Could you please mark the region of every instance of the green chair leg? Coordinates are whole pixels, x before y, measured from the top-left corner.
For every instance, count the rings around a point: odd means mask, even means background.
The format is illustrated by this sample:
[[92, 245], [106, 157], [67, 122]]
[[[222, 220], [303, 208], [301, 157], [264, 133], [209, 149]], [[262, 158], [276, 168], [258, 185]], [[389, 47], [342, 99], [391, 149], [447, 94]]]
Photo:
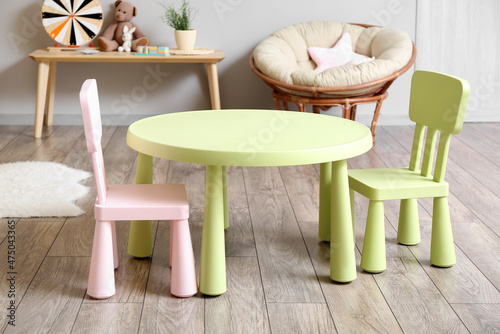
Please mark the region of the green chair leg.
[[418, 203], [417, 199], [405, 199], [401, 200], [398, 230], [397, 240], [400, 244], [407, 245], [415, 245], [421, 242], [420, 231], [418, 211]]
[[455, 248], [453, 238], [447, 197], [441, 197], [437, 198], [434, 198], [433, 209], [432, 234], [431, 241], [431, 254], [430, 261], [434, 266], [443, 267], [450, 267], [456, 263]]
[[355, 193], [353, 189], [350, 189], [350, 200], [351, 212], [352, 226], [353, 238], [355, 244]]
[[378, 273], [384, 271], [386, 268], [385, 235], [384, 216], [384, 205], [383, 201], [378, 201], [370, 200], [363, 247], [361, 262], [361, 267], [366, 271], [372, 273]]

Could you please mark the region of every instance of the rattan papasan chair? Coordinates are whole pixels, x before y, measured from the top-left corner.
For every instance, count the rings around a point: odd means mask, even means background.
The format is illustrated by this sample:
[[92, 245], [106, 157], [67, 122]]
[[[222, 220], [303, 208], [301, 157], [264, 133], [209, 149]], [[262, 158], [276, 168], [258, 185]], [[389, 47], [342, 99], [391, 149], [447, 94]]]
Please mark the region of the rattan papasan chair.
[[[406, 32], [394, 29], [360, 24], [316, 21], [296, 24], [280, 29], [259, 43], [250, 57], [250, 64], [252, 71], [273, 89], [272, 95], [277, 109], [281, 109], [280, 100], [285, 110], [289, 110], [288, 102], [295, 103], [300, 111], [304, 112], [307, 105], [312, 105], [315, 113], [337, 106], [342, 108], [344, 118], [355, 120], [357, 104], [377, 103], [371, 125], [372, 136], [375, 142], [375, 129], [383, 100], [388, 96], [387, 90], [394, 80], [410, 68], [415, 61], [416, 53], [415, 46]], [[353, 61], [345, 65], [329, 68], [320, 72], [310, 54], [314, 50], [332, 50], [341, 39], [345, 41], [346, 32], [350, 40], [349, 47], [356, 56], [363, 57], [363, 61]]]

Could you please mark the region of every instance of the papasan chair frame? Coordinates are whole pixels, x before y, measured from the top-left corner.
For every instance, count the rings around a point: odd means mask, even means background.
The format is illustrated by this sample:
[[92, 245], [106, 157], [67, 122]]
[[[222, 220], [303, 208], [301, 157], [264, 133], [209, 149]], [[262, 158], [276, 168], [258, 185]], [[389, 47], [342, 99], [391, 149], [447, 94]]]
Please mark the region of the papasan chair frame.
[[[300, 112], [306, 112], [306, 105], [313, 105], [313, 113], [320, 113], [320, 110], [327, 110], [331, 107], [338, 106], [342, 108], [342, 117], [348, 119], [355, 120], [357, 106], [361, 104], [376, 103], [376, 106], [370, 128], [374, 143], [376, 138], [375, 133], [376, 126], [380, 113], [382, 103], [388, 96], [388, 89], [395, 80], [412, 66], [416, 58], [416, 47], [412, 41], [412, 56], [406, 65], [392, 74], [377, 80], [366, 83], [354, 85], [338, 87], [326, 87], [294, 85], [281, 82], [268, 76], [263, 73], [255, 66], [253, 52], [250, 56], [250, 66], [252, 71], [269, 86], [273, 89], [272, 95], [277, 109], [281, 110], [280, 100], [283, 104], [283, 110], [289, 110], [288, 103], [294, 103], [298, 108]], [[320, 94], [334, 94], [341, 93], [343, 97], [328, 97], [320, 96]], [[348, 23], [366, 28], [378, 26], [356, 23]], [[290, 93], [289, 91], [294, 91], [313, 95], [311, 96], [304, 96]], [[345, 96], [345, 92], [362, 90], [360, 92]]]

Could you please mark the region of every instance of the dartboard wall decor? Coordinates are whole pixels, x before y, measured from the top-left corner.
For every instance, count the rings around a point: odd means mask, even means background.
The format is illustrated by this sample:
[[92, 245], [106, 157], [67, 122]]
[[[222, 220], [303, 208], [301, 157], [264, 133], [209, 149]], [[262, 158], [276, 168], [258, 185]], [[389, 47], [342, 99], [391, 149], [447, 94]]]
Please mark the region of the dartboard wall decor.
[[45, 29], [52, 39], [59, 43], [68, 46], [79, 46], [90, 42], [99, 32], [101, 28], [103, 20], [102, 15], [102, 8], [98, 0], [45, 0], [42, 9], [42, 23]]

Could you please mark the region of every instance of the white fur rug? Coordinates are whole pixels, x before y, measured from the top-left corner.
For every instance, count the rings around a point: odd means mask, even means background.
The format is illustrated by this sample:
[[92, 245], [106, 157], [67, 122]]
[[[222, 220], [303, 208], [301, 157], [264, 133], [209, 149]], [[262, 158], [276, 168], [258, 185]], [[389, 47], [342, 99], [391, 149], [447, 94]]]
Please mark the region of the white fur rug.
[[79, 183], [92, 175], [88, 172], [74, 169], [58, 163], [33, 161], [35, 162], [19, 162], [0, 164], [0, 217], [43, 217], [66, 216], [76, 216], [85, 212], [73, 202], [88, 192], [89, 188]]

